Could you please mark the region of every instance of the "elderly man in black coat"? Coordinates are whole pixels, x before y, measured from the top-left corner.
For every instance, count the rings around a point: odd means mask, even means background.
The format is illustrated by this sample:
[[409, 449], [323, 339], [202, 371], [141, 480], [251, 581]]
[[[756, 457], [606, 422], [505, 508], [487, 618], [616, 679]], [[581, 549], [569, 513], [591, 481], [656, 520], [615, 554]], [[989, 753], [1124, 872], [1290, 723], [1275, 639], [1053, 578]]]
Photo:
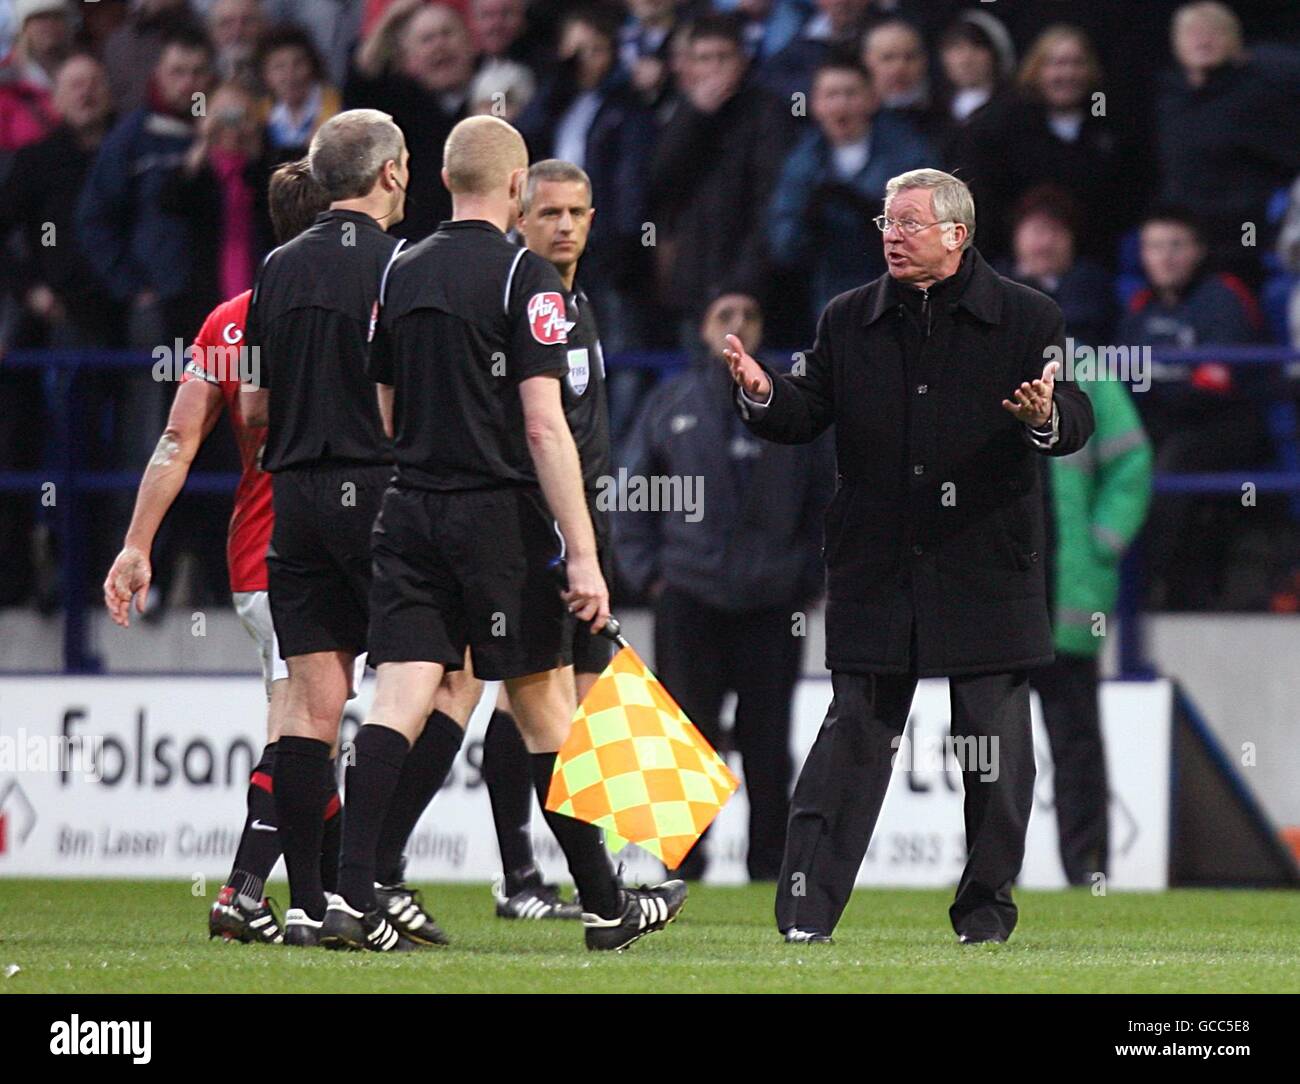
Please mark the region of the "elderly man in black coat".
[[1035, 774], [1026, 670], [1053, 660], [1043, 567], [1045, 539], [1037, 455], [1067, 455], [1084, 445], [1095, 424], [1087, 397], [1058, 374], [1065, 344], [1061, 311], [1047, 296], [997, 275], [973, 247], [974, 205], [965, 183], [939, 170], [914, 170], [890, 180], [880, 218], [888, 274], [833, 299], [820, 317], [814, 346], [791, 375], [778, 376], [754, 360], [732, 336], [725, 354], [737, 386], [737, 407], [756, 435], [781, 443], [809, 442], [834, 423], [839, 485], [825, 519], [827, 667], [832, 671], [833, 702], [795, 788], [776, 906], [778, 925], [788, 941], [827, 941], [843, 911], [872, 834], [919, 677], [950, 678], [953, 748], [963, 772], [968, 860], [949, 915], [961, 942], [1006, 941], [1017, 921], [1011, 889], [1022, 863]]

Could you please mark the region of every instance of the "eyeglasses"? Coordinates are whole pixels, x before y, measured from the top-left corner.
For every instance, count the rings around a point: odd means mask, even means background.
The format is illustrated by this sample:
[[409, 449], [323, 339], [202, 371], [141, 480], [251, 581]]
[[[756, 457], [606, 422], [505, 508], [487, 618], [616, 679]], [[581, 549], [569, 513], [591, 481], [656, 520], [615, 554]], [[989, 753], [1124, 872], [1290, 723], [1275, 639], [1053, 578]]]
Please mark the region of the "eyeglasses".
[[940, 220], [927, 224], [923, 224], [911, 219], [900, 220], [889, 218], [883, 214], [875, 217], [872, 221], [882, 233], [888, 232], [891, 228], [898, 227], [906, 235], [913, 236], [925, 229], [938, 225], [950, 224], [952, 220]]

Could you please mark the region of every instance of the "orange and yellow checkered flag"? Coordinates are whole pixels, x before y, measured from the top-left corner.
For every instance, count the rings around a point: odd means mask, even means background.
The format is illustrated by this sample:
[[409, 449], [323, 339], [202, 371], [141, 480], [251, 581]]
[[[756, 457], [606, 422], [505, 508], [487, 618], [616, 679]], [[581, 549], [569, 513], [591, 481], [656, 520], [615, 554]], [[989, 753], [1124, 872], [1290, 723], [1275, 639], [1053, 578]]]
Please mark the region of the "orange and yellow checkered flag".
[[632, 841], [658, 857], [671, 870], [678, 866], [738, 787], [740, 783], [631, 646], [622, 646], [576, 711], [569, 736], [558, 753], [545, 808], [604, 828], [608, 847], [616, 852]]

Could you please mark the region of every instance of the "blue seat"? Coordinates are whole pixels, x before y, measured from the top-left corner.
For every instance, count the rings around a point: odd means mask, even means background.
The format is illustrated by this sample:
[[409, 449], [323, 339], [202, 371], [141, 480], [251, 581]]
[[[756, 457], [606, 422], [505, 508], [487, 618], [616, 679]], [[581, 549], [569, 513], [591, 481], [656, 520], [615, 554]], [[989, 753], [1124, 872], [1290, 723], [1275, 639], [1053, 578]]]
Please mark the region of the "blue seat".
[[1286, 271], [1268, 276], [1260, 290], [1260, 302], [1268, 330], [1273, 340], [1281, 344], [1289, 343], [1288, 309], [1292, 293], [1300, 284], [1300, 276]]

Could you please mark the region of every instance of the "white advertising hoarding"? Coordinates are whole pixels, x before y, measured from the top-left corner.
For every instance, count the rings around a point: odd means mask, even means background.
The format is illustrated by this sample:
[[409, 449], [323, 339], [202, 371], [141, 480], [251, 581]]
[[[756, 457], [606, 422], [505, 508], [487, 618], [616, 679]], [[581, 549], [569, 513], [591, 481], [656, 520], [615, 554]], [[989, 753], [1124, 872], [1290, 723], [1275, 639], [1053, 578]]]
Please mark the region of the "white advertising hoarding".
[[[243, 822], [247, 778], [264, 740], [265, 699], [260, 677], [18, 677], [0, 678], [0, 876], [222, 878], [228, 870]], [[926, 680], [918, 688], [909, 725], [914, 771], [896, 770], [858, 883], [865, 885], [935, 886], [956, 884], [964, 858], [961, 775], [945, 770], [935, 754], [950, 724], [946, 681]], [[1103, 688], [1103, 717], [1111, 795], [1111, 888], [1162, 888], [1167, 884], [1171, 687], [1166, 681], [1107, 683]], [[488, 801], [481, 777], [482, 736], [496, 691], [492, 686], [474, 716], [451, 779], [421, 821], [410, 845], [408, 875], [413, 881], [490, 880], [500, 869]], [[1064, 884], [1057, 852], [1050, 753], [1035, 709], [1038, 776], [1021, 885], [1050, 888]], [[743, 882], [747, 808], [743, 789], [723, 811], [708, 839], [711, 883]], [[815, 737], [830, 697], [830, 680], [805, 680], [797, 690], [792, 745], [798, 767]], [[556, 879], [566, 880], [556, 845], [538, 814], [533, 820], [542, 864]], [[633, 847], [621, 854], [629, 879], [654, 880], [663, 874], [656, 860]], [[368, 680], [345, 714], [344, 739], [349, 738], [363, 717], [372, 686]]]

